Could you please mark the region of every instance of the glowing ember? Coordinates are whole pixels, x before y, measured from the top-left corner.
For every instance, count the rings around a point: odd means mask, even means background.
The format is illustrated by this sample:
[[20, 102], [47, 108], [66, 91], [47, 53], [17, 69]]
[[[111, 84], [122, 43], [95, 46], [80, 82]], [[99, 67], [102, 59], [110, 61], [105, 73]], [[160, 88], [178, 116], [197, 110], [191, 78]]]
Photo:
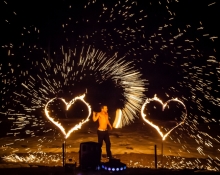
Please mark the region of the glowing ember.
[[[176, 128], [184, 123], [185, 120], [187, 115], [187, 111], [186, 107], [183, 102], [177, 99], [177, 98], [166, 101], [168, 102], [163, 103], [162, 100], [160, 100], [155, 94], [154, 98], [150, 98], [146, 99], [146, 100], [141, 109], [141, 115], [145, 122], [149, 124], [154, 128], [155, 128], [162, 138], [162, 140], [165, 140], [168, 135]], [[146, 113], [145, 115], [144, 110], [147, 104], [151, 102], [151, 101], [155, 101], [159, 102], [162, 106], [162, 110], [163, 112], [167, 105], [167, 104], [172, 101], [180, 103], [182, 106], [183, 104], [183, 106], [185, 110], [185, 114], [183, 120], [181, 122], [171, 129], [165, 134], [162, 132], [158, 126], [154, 124], [150, 121], [147, 119], [146, 118]]]
[[59, 154], [55, 155], [46, 155], [46, 153], [42, 154], [38, 153], [39, 154], [29, 154], [25, 156], [21, 156], [14, 154], [10, 154], [12, 155], [1, 157], [5, 160], [3, 161], [9, 162], [13, 162], [18, 163], [16, 162], [25, 163], [42, 163], [47, 164], [56, 163], [60, 163], [62, 159], [62, 158]]
[[[219, 127], [220, 121], [218, 113], [220, 105], [219, 91], [220, 83], [220, 62], [217, 50], [219, 35], [217, 28], [217, 2], [211, 1], [204, 1], [192, 3], [184, 0], [150, 1], [122, 1], [118, 0], [109, 2], [105, 1], [88, 0], [83, 3], [79, 1], [59, 1], [54, 5], [48, 19], [48, 8], [51, 4], [34, 3], [40, 8], [28, 9], [20, 7], [26, 7], [25, 3], [4, 0], [1, 5], [2, 9], [6, 9], [6, 13], [3, 12], [1, 23], [2, 31], [0, 74], [1, 78], [1, 101], [0, 118], [1, 134], [6, 136], [1, 142], [1, 155], [23, 152], [29, 155], [30, 150], [35, 151], [42, 150], [42, 144], [51, 151], [51, 147], [59, 146], [61, 133], [57, 134], [49, 127], [41, 114], [41, 110], [50, 99], [56, 96], [59, 91], [65, 89], [65, 94], [75, 98], [75, 85], [79, 86], [84, 83], [89, 95], [93, 87], [95, 87], [110, 79], [119, 90], [119, 94], [124, 105], [115, 106], [121, 109], [122, 118], [114, 123], [119, 127], [132, 124], [146, 99], [144, 94], [155, 94], [155, 89], [150, 87], [158, 87], [168, 97], [176, 97], [180, 100], [187, 103], [187, 116], [183, 125], [177, 128], [169, 135], [170, 141], [175, 148], [168, 148], [170, 153], [183, 158], [169, 157], [171, 163], [166, 165], [164, 157], [164, 166], [174, 169], [187, 168], [207, 169], [220, 171], [220, 136]], [[29, 143], [30, 149], [18, 148], [21, 142]], [[153, 161], [148, 164], [139, 163], [135, 166], [155, 166]], [[185, 156], [196, 156], [195, 161], [184, 160]], [[41, 140], [30, 145], [30, 139], [37, 139], [41, 136]], [[93, 84], [84, 82], [94, 76]], [[34, 9], [42, 8], [41, 14], [35, 13]], [[44, 159], [45, 155], [39, 153], [38, 157]], [[133, 158], [130, 167], [137, 163]], [[50, 45], [44, 45], [48, 37]], [[45, 27], [49, 21], [52, 25]], [[202, 161], [201, 157], [206, 159], [208, 161]], [[37, 149], [32, 150], [36, 144]], [[139, 155], [137, 162], [141, 160]], [[138, 139], [136, 134], [133, 138]], [[71, 48], [68, 52], [66, 48]], [[42, 135], [46, 136], [43, 140]], [[33, 12], [34, 16], [29, 13]]]
[[89, 121], [89, 118], [91, 114], [91, 108], [89, 104], [84, 100], [85, 94], [81, 96], [79, 96], [73, 99], [68, 103], [63, 99], [62, 98], [57, 98], [59, 99], [61, 99], [66, 105], [66, 110], [68, 110], [72, 104], [74, 104], [76, 100], [80, 100], [87, 105], [88, 109], [89, 112], [87, 117], [86, 120], [83, 120], [79, 123], [73, 127], [67, 132], [66, 133], [64, 126], [63, 128], [62, 124], [57, 121], [53, 120], [55, 119], [53, 118], [49, 115], [48, 106], [50, 103], [56, 99], [58, 99], [56, 98], [52, 98], [54, 99], [49, 100], [45, 106], [45, 113], [48, 119], [56, 126], [61, 130], [65, 137], [66, 138], [68, 138], [73, 131], [80, 129], [82, 125], [88, 121]]

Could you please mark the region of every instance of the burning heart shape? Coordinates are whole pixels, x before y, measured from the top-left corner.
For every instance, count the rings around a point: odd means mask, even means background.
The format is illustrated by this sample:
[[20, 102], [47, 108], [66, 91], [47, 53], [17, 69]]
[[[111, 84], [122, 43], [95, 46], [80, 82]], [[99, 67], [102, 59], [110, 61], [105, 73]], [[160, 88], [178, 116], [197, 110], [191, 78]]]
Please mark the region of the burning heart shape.
[[[142, 117], [144, 120], [146, 122], [152, 126], [152, 127], [156, 129], [161, 136], [163, 141], [164, 140], [166, 139], [166, 138], [171, 132], [172, 131], [179, 126], [183, 124], [186, 118], [187, 114], [187, 110], [183, 102], [177, 99], [177, 98], [166, 101], [168, 102], [163, 103], [160, 99], [156, 97], [156, 96], [155, 94], [154, 98], [150, 98], [146, 99], [145, 103], [142, 105], [141, 112]], [[177, 125], [171, 129], [165, 134], [163, 134], [159, 127], [151, 122], [147, 119], [146, 118], [146, 113], [145, 115], [144, 110], [147, 104], [151, 102], [151, 101], [155, 101], [159, 102], [162, 106], [162, 110], [163, 112], [167, 105], [167, 104], [172, 101], [180, 103], [182, 106], [183, 104], [183, 106], [185, 110], [185, 114], [183, 120]]]
[[50, 103], [56, 99], [58, 99], [56, 98], [52, 98], [54, 99], [49, 100], [45, 106], [45, 113], [47, 118], [55, 125], [61, 130], [65, 137], [67, 139], [73, 131], [80, 129], [82, 125], [88, 121], [89, 121], [89, 117], [91, 114], [91, 108], [89, 104], [84, 100], [85, 94], [84, 95], [76, 97], [73, 99], [68, 103], [63, 99], [62, 98], [57, 98], [59, 99], [63, 101], [66, 105], [66, 110], [68, 110], [71, 106], [71, 105], [75, 103], [76, 100], [80, 100], [87, 105], [88, 110], [89, 112], [87, 117], [86, 120], [83, 120], [79, 123], [73, 127], [67, 132], [65, 130], [61, 123], [58, 122], [53, 119], [55, 118], [53, 118], [49, 115], [48, 106]]

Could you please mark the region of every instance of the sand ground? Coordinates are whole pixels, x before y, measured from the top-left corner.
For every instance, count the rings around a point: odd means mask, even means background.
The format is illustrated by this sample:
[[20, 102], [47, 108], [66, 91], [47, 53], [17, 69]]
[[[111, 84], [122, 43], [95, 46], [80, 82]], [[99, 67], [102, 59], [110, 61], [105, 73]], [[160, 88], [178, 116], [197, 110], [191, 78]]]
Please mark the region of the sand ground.
[[[175, 134], [173, 134], [163, 142], [163, 159], [161, 155], [162, 145], [161, 137], [155, 130], [147, 125], [145, 125], [141, 122], [137, 122], [121, 129], [114, 129], [109, 132], [112, 145], [111, 149], [114, 157], [118, 158], [129, 167], [136, 168], [155, 168], [155, 144], [157, 148], [157, 153], [158, 167], [161, 167], [175, 169], [194, 168], [214, 170], [220, 170], [220, 162], [215, 159], [217, 155], [216, 149], [208, 147], [203, 147], [203, 153], [199, 152], [198, 149], [201, 146], [196, 141], [186, 134], [183, 133], [184, 140], [175, 141]], [[27, 164], [30, 166], [62, 166], [62, 144], [64, 140], [62, 136], [57, 129], [57, 132], [50, 132], [40, 135], [32, 137], [8, 137], [0, 138], [1, 148], [0, 147], [1, 162], [0, 167], [4, 168], [5, 163]], [[75, 132], [66, 140], [66, 152], [67, 162], [70, 157], [75, 162], [79, 163], [79, 147], [80, 143], [90, 141], [97, 141], [97, 136], [96, 132], [97, 128], [97, 124], [89, 122], [83, 126], [82, 129]], [[105, 143], [102, 148], [103, 156], [103, 161], [105, 161]], [[220, 148], [220, 144], [215, 143], [215, 148]], [[210, 157], [213, 159], [210, 162]]]

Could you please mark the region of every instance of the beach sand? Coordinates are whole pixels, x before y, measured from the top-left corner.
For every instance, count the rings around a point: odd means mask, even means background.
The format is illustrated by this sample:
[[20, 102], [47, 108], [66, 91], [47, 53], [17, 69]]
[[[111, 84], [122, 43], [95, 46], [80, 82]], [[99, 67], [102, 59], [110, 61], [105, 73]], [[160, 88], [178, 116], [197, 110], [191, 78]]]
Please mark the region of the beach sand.
[[[199, 146], [195, 140], [185, 133], [181, 136], [185, 139], [179, 141], [175, 139], [175, 129], [173, 134], [164, 141], [162, 142], [160, 135], [152, 128], [142, 122], [136, 122], [131, 126], [127, 126], [121, 129], [114, 129], [109, 132], [112, 145], [111, 146], [112, 153], [114, 157], [120, 159], [122, 163], [126, 164], [128, 168], [136, 168], [155, 169], [155, 146], [156, 144], [158, 168], [177, 169], [175, 170], [184, 169], [201, 169], [213, 171], [220, 170], [220, 161], [215, 160], [216, 154], [216, 150], [210, 147], [203, 147], [203, 151], [202, 153], [197, 150]], [[1, 159], [0, 168], [4, 169], [8, 167], [14, 168], [31, 167], [62, 167], [62, 145], [64, 141], [63, 135], [60, 134], [59, 129], [54, 132], [49, 132], [34, 136], [35, 137], [6, 137], [0, 138], [1, 147], [0, 151]], [[97, 142], [97, 124], [90, 121], [82, 127], [82, 129], [74, 132], [66, 141], [66, 161], [71, 159], [79, 165], [79, 149], [80, 143], [91, 141]], [[103, 144], [102, 151], [102, 161], [106, 161], [105, 156], [105, 144]], [[162, 143], [163, 145], [163, 159], [161, 153]], [[215, 148], [219, 148], [220, 145], [215, 145]], [[214, 159], [210, 162], [210, 157]]]

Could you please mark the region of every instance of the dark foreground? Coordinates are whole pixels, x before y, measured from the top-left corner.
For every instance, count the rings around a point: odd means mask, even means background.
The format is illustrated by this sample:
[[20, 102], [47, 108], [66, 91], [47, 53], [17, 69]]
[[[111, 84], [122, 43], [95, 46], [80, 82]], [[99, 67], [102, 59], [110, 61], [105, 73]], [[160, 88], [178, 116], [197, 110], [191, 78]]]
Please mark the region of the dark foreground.
[[80, 168], [76, 168], [74, 171], [70, 172], [65, 172], [65, 169], [62, 167], [32, 167], [28, 168], [1, 168], [0, 170], [0, 174], [3, 175], [68, 175], [72, 174], [77, 175], [99, 175], [112, 174], [125, 175], [129, 175], [133, 174], [137, 175], [141, 174], [142, 175], [146, 174], [147, 175], [187, 175], [191, 175], [216, 174], [220, 174], [220, 172], [215, 172], [204, 170], [179, 170], [161, 169], [157, 169], [137, 168], [129, 168], [123, 171], [119, 172], [114, 172], [102, 170], [97, 171], [93, 170], [80, 170]]

